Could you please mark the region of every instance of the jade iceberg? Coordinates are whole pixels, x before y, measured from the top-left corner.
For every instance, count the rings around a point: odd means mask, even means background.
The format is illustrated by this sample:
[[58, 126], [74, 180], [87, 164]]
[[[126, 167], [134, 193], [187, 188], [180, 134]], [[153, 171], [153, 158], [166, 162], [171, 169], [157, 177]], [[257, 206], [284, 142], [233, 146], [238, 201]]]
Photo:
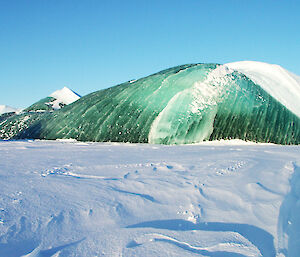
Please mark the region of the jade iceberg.
[[116, 86], [89, 94], [60, 109], [41, 112], [33, 112], [29, 110], [17, 115], [0, 120], [0, 139], [75, 139], [79, 141], [122, 142], [162, 144], [188, 144], [197, 143], [208, 140], [231, 139], [239, 139], [257, 142], [270, 142], [280, 144], [300, 144], [300, 77], [291, 73], [279, 66], [256, 62], [239, 62], [221, 65], [217, 64], [191, 64], [174, 67], [137, 80], [130, 81]]

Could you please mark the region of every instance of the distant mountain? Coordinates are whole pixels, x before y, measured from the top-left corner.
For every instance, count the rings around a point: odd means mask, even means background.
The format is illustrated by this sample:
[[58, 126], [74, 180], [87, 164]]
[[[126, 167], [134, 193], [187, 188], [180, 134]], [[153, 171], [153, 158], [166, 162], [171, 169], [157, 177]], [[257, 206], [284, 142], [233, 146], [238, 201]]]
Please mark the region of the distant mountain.
[[[61, 109], [44, 112], [28, 112], [0, 123], [0, 139], [23, 139], [27, 138], [46, 139], [75, 139], [80, 141], [123, 142], [162, 144], [187, 144], [198, 143], [203, 141], [225, 139], [238, 139], [257, 142], [268, 142], [280, 144], [300, 144], [300, 78], [277, 65], [255, 62], [239, 62], [221, 65], [213, 63], [188, 64], [167, 69], [146, 77], [92, 93]], [[62, 90], [52, 94], [53, 100], [44, 102], [48, 108], [53, 109], [64, 104], [68, 96], [74, 95], [67, 90]]]
[[25, 109], [24, 111], [29, 112], [29, 111], [34, 112], [40, 112], [51, 111], [59, 109], [76, 101], [80, 98], [80, 95], [76, 93], [70, 89], [66, 87], [63, 88], [54, 92], [47, 97], [42, 99]]
[[59, 109], [64, 106], [67, 105], [68, 105], [78, 100], [81, 96], [73, 91], [66, 87], [65, 87], [60, 90], [58, 90], [54, 92], [49, 96], [52, 97], [57, 100], [51, 102], [52, 107], [55, 109]]
[[[14, 108], [7, 108], [3, 107], [3, 109], [6, 113], [0, 114], [0, 128], [2, 125], [6, 126], [5, 124], [12, 122], [11, 130], [8, 133], [4, 130], [0, 131], [0, 139], [5, 139], [15, 137], [25, 130], [33, 123], [48, 114], [50, 115], [57, 110], [61, 109], [66, 106], [74, 102], [80, 98], [78, 94], [66, 87], [61, 89], [54, 92], [49, 96], [38, 101], [27, 108], [21, 111]], [[17, 110], [17, 112], [14, 111]]]
[[9, 113], [13, 112], [12, 113], [18, 112], [21, 110], [16, 108], [15, 108], [5, 105], [0, 105], [0, 115], [4, 114], [5, 113]]

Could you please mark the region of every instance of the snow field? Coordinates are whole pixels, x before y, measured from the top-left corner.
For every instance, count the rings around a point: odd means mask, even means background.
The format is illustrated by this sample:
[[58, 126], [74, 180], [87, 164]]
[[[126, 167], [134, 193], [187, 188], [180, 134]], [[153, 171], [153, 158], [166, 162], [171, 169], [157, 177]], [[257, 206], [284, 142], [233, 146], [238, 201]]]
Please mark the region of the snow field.
[[299, 146], [282, 146], [263, 144], [250, 144], [237, 141], [178, 146], [130, 144], [30, 141], [0, 141], [0, 256], [57, 256], [245, 256], [296, 256], [300, 250], [299, 243], [300, 220], [299, 215], [300, 177], [300, 164]]

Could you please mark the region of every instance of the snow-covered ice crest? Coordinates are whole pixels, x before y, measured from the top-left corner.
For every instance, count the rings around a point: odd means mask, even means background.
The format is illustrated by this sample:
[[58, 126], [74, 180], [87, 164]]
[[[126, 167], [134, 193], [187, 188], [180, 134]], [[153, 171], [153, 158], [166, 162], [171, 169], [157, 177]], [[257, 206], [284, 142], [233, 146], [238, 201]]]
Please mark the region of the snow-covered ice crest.
[[270, 64], [261, 62], [251, 61], [242, 61], [240, 62], [236, 62], [224, 64], [226, 66], [230, 68], [238, 71], [244, 74], [254, 82], [259, 85], [268, 93], [289, 109], [291, 111], [299, 117], [300, 117], [300, 77], [288, 71], [282, 67], [278, 65]]

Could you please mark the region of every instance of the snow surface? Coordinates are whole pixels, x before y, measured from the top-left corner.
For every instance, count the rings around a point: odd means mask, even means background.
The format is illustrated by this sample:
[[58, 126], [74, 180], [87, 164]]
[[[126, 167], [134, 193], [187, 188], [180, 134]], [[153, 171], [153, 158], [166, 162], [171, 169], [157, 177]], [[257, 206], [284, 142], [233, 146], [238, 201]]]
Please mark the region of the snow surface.
[[65, 87], [60, 90], [58, 90], [52, 93], [50, 96], [51, 97], [55, 98], [56, 100], [52, 102], [51, 103], [54, 109], [59, 109], [61, 108], [59, 104], [63, 104], [67, 105], [72, 103], [78, 100], [80, 97], [79, 95], [68, 88], [66, 87]]
[[15, 108], [5, 105], [0, 105], [0, 115], [4, 114], [5, 113], [14, 112], [18, 112], [16, 113], [20, 112], [20, 109]]
[[278, 65], [270, 64], [261, 62], [251, 61], [243, 61], [239, 62], [236, 62], [224, 64], [226, 66], [230, 68], [238, 71], [244, 74], [254, 82], [259, 85], [268, 93], [285, 106], [291, 111], [299, 117], [300, 117], [300, 77], [286, 70]]
[[172, 146], [143, 144], [89, 143], [65, 141], [0, 141], [0, 256], [7, 257], [25, 256], [30, 257], [44, 256], [48, 257], [81, 256], [253, 256], [299, 256], [300, 248], [300, 147], [247, 143], [237, 140], [192, 145]]

